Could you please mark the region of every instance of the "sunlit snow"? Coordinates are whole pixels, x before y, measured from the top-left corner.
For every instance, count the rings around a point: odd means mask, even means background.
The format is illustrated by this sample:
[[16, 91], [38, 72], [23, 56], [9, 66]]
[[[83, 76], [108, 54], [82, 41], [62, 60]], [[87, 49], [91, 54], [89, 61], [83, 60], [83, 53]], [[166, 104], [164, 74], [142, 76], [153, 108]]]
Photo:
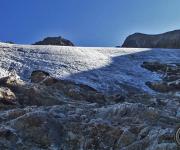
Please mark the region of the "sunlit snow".
[[156, 61], [172, 63], [180, 63], [180, 50], [176, 49], [159, 49], [125, 48], [113, 48], [115, 47], [108, 48], [100, 47], [96, 48], [88, 47], [74, 47], [52, 46], [41, 46], [19, 45], [14, 45], [10, 44], [0, 43], [0, 77], [8, 75], [8, 71], [15, 69], [18, 74], [23, 79], [28, 80], [33, 70], [42, 70], [50, 73], [53, 77], [61, 79], [67, 79], [75, 81], [79, 83], [86, 84], [99, 90], [103, 92], [116, 92], [120, 91], [123, 92], [124, 85], [131, 86], [145, 91], [152, 92], [144, 83], [148, 81], [159, 80], [160, 76], [141, 67], [141, 64], [145, 61]]

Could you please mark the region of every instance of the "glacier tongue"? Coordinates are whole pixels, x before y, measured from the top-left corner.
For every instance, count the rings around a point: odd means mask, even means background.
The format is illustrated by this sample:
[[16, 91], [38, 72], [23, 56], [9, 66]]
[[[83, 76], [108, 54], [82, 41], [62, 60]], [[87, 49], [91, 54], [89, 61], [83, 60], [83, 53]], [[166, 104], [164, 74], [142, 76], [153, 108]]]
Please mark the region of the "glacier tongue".
[[23, 79], [28, 80], [30, 76], [32, 71], [37, 70], [42, 70], [50, 73], [54, 77], [60, 79], [67, 79], [72, 80], [76, 82], [86, 84], [102, 92], [125, 92], [126, 88], [124, 85], [140, 90], [148, 92], [152, 92], [145, 84], [145, 82], [150, 81], [155, 81], [160, 79], [160, 75], [149, 71], [141, 67], [141, 64], [146, 61], [154, 61], [173, 63], [180, 63], [180, 50], [176, 49], [164, 49], [130, 48], [124, 48], [84, 47], [74, 47], [52, 46], [41, 46], [19, 45], [0, 43], [0, 77], [7, 76], [9, 71], [15, 69], [19, 76]]

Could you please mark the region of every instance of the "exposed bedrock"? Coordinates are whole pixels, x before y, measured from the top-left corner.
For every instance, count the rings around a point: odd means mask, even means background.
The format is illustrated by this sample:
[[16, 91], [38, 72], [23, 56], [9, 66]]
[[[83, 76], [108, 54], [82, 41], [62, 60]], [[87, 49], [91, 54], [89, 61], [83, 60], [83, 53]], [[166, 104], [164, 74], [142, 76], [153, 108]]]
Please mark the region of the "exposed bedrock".
[[0, 147], [3, 149], [59, 149], [69, 150], [80, 149], [101, 149], [106, 150], [113, 149], [117, 150], [121, 149], [126, 150], [140, 150], [151, 149], [160, 150], [158, 149], [178, 150], [178, 147], [174, 139], [174, 135], [180, 123], [180, 106], [179, 97], [172, 95], [159, 95], [153, 96], [146, 94], [143, 95], [138, 93], [129, 97], [117, 99], [118, 95], [108, 97], [87, 86], [78, 84], [68, 81], [56, 80], [46, 72], [38, 70], [33, 72], [30, 78], [32, 83], [30, 83], [20, 80], [17, 75], [5, 77], [0, 80], [1, 91], [0, 112]]

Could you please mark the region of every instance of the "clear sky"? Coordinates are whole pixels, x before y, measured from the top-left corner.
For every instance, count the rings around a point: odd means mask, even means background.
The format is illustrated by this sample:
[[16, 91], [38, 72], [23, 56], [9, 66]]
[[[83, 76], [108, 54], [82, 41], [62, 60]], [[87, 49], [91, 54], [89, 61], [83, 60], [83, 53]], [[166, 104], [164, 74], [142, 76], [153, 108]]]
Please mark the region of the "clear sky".
[[140, 32], [152, 34], [165, 32], [171, 30], [180, 29], [180, 0], [0, 0], [0, 41], [13, 41], [17, 43], [29, 44], [48, 36], [61, 36], [70, 40], [79, 46], [114, 46], [121, 45], [125, 38], [130, 34], [136, 32]]

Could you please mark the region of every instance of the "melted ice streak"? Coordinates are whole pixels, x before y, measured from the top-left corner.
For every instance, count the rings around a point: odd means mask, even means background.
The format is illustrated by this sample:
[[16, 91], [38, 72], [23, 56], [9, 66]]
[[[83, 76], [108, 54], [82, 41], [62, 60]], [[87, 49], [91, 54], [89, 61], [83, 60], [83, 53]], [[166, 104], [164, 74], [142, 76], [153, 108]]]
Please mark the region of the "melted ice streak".
[[9, 71], [15, 69], [19, 76], [23, 79], [28, 80], [33, 70], [42, 70], [50, 73], [54, 77], [60, 79], [67, 79], [72, 80], [78, 83], [86, 84], [100, 91], [105, 92], [123, 92], [124, 85], [131, 86], [144, 91], [148, 92], [152, 92], [145, 84], [145, 82], [150, 81], [160, 80], [160, 75], [149, 71], [141, 67], [141, 64], [145, 61], [158, 61], [162, 63], [180, 63], [180, 50], [176, 49], [169, 49], [125, 48], [106, 48], [100, 47], [96, 48], [88, 47], [75, 47], [53, 46], [40, 46], [20, 45], [16, 45], [0, 43], [0, 77], [7, 76]]

